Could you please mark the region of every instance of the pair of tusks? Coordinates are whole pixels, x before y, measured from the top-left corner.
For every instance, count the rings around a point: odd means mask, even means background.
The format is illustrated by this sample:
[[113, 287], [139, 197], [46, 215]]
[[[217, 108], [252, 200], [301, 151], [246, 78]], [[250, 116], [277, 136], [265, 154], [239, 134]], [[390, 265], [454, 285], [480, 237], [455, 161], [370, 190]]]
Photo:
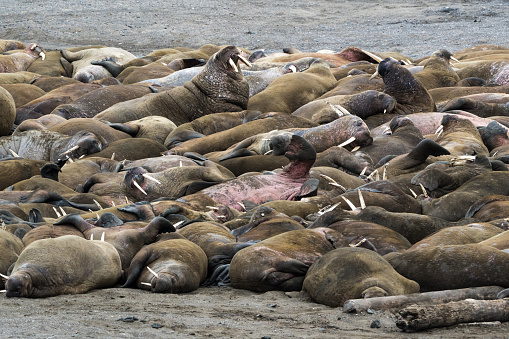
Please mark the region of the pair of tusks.
[[75, 145], [75, 146], [62, 153], [61, 155], [66, 155], [75, 150], [79, 148], [80, 147], [79, 145]]
[[[252, 67], [252, 64], [246, 59], [239, 54], [240, 55], [237, 55], [239, 60], [243, 62], [243, 63], [249, 67]], [[234, 72], [239, 72], [239, 70], [236, 64], [230, 56], [229, 61], [230, 66], [236, 71]]]
[[346, 188], [343, 186], [339, 184], [332, 178], [324, 174], [320, 174], [320, 176], [324, 178], [328, 181], [330, 185], [340, 188], [343, 192], [346, 192]]
[[[162, 184], [160, 181], [146, 173], [145, 172], [142, 176], [147, 179], [153, 181], [158, 184], [160, 185]], [[133, 185], [143, 193], [143, 194], [148, 195], [146, 191], [138, 184], [136, 180], [133, 180]]]
[[332, 205], [329, 205], [325, 207], [316, 213], [319, 215], [322, 215], [333, 210], [342, 203], [340, 202], [339, 202], [335, 204], [331, 206]]
[[[361, 190], [358, 189], [359, 200], [360, 204], [360, 209], [365, 209], [366, 207], [366, 206]], [[357, 209], [353, 203], [347, 198], [343, 196], [340, 197], [348, 204], [352, 211], [358, 210]]]
[[[148, 266], [147, 267], [148, 271], [152, 274], [157, 278], [159, 279], [160, 277], [158, 273], [153, 270]], [[151, 288], [151, 283], [143, 282], [140, 283], [143, 285], [150, 286]]]
[[43, 59], [41, 60], [45, 60], [45, 55], [46, 57], [44, 50], [36, 44], [34, 44], [34, 43], [30, 45], [30, 50], [34, 50], [38, 47], [42, 50], [39, 52], [39, 56]]
[[331, 104], [330, 102], [326, 101], [324, 102], [327, 103], [338, 116], [339, 117], [341, 117], [347, 115], [351, 115], [351, 114], [346, 108], [341, 105], [337, 104]]
[[343, 147], [347, 145], [348, 145], [356, 140], [356, 138], [354, 137], [350, 137], [350, 138], [339, 145], [337, 146], [339, 147]]
[[239, 204], [244, 211], [248, 211], [247, 210], [245, 206], [242, 202], [237, 202], [237, 204]]
[[[423, 183], [419, 183], [419, 187], [420, 186], [424, 196], [427, 198], [430, 196], [428, 195], [426, 190], [422, 184]], [[416, 193], [410, 188], [409, 189], [414, 198], [417, 198], [418, 197]]]
[[[218, 212], [219, 210], [220, 209], [214, 206], [205, 206], [208, 208], [212, 210], [213, 211]], [[221, 215], [218, 215], [217, 218], [223, 218], [228, 216], [225, 214]], [[176, 227], [175, 224], [174, 226]]]
[[[372, 178], [376, 175], [375, 181], [379, 181], [380, 180], [379, 173], [378, 169], [376, 169], [365, 179], [368, 180]], [[387, 165], [384, 165], [383, 167], [382, 180], [387, 180]]]
[[60, 212], [56, 209], [56, 207], [53, 207], [53, 209], [57, 216], [57, 218], [59, 218], [63, 216], [66, 216], [67, 214], [61, 206], [59, 206], [60, 211], [62, 213], [58, 213]]
[[437, 136], [437, 138], [441, 138], [440, 137], [443, 131], [444, 126], [441, 124], [437, 129], [435, 132], [435, 134], [439, 134]]

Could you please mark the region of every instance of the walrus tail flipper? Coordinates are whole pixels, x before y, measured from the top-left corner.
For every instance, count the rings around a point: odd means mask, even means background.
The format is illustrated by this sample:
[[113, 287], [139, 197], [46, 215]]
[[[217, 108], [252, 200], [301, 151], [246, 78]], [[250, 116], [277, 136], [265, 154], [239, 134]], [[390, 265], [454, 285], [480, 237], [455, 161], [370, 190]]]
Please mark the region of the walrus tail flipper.
[[65, 216], [61, 219], [53, 224], [54, 225], [71, 225], [75, 227], [82, 233], [88, 230], [95, 228], [96, 226], [89, 223], [83, 219], [80, 215], [73, 213]]
[[319, 181], [319, 180], [315, 178], [312, 178], [303, 183], [299, 191], [294, 195], [292, 200], [295, 200], [300, 199], [306, 197], [316, 196], [318, 191]]
[[467, 212], [466, 213], [465, 218], [472, 218], [475, 213], [476, 213], [487, 204], [498, 201], [508, 201], [509, 197], [501, 195], [488, 195], [479, 199], [471, 205]]
[[137, 133], [138, 134], [140, 127], [136, 125], [132, 124], [116, 123], [108, 123], [108, 127], [109, 126], [115, 129], [123, 132], [128, 134], [133, 137], [136, 137]]
[[430, 191], [433, 191], [440, 187], [448, 185], [453, 181], [453, 178], [448, 174], [444, 172], [437, 169], [430, 168], [420, 172], [414, 176], [411, 180], [411, 184], [416, 185], [422, 184], [424, 187]]
[[40, 172], [42, 177], [51, 179], [55, 181], [58, 181], [58, 175], [60, 171], [61, 173], [61, 169], [57, 164], [53, 163], [48, 163], [41, 167]]
[[94, 65], [102, 66], [115, 77], [116, 77], [124, 70], [123, 66], [113, 61], [109, 60], [101, 60], [99, 61], [92, 61], [91, 64]]
[[229, 159], [248, 156], [257, 155], [257, 153], [249, 150], [246, 148], [241, 148], [235, 150], [219, 159], [219, 161], [223, 161]]
[[40, 210], [36, 208], [32, 208], [29, 212], [29, 220], [27, 220], [31, 223], [35, 223], [44, 222], [44, 220], [42, 214]]
[[421, 163], [425, 161], [430, 155], [435, 156], [445, 155], [449, 155], [450, 153], [449, 151], [434, 141], [430, 139], [423, 139], [412, 151], [408, 153], [407, 157]]
[[66, 73], [67, 77], [72, 77], [73, 71], [73, 67], [71, 63], [66, 59], [64, 58], [60, 58], [60, 62]]
[[128, 275], [125, 283], [119, 287], [124, 288], [132, 286], [137, 280], [141, 273], [144, 267], [149, 264], [147, 262], [150, 256], [151, 252], [145, 250], [141, 251], [141, 249], [135, 256], [132, 260], [128, 269]]

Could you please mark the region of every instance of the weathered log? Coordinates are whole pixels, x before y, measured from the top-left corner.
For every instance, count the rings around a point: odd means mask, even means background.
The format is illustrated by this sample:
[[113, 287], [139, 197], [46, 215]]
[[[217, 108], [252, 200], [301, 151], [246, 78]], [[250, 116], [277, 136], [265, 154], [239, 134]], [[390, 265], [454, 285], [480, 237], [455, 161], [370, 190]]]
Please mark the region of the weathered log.
[[412, 304], [433, 303], [445, 303], [453, 301], [457, 301], [467, 299], [496, 299], [498, 293], [504, 289], [498, 286], [485, 286], [483, 287], [469, 288], [431, 292], [382, 297], [378, 297], [363, 299], [351, 299], [346, 301], [343, 306], [343, 312], [360, 312], [368, 310], [366, 309], [378, 310], [393, 309], [407, 306]]
[[414, 332], [439, 327], [453, 326], [461, 323], [505, 321], [509, 321], [509, 312], [506, 311], [509, 307], [509, 299], [488, 300], [480, 300], [470, 299], [443, 304], [427, 305], [412, 305], [400, 311], [396, 326], [406, 332]]

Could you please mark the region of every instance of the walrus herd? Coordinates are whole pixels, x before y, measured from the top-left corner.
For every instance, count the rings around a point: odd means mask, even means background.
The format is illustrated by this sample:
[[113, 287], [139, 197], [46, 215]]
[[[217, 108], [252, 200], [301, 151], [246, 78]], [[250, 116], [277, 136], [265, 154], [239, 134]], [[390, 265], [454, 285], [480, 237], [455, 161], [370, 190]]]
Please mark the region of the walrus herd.
[[47, 51], [38, 45], [0, 39], [0, 220], [0, 286], [8, 297], [46, 297], [112, 287], [138, 288], [161, 293], [186, 293], [203, 286], [224, 286], [255, 291], [306, 291], [314, 302], [341, 307], [347, 300], [495, 285], [509, 289], [509, 150], [509, 47], [482, 44], [455, 53], [442, 49], [416, 60], [398, 53], [367, 51], [352, 46], [338, 52], [304, 53], [292, 48], [273, 55], [234, 46], [205, 45], [197, 49], [181, 47], [166, 48], [138, 57], [118, 47], [90, 46]]

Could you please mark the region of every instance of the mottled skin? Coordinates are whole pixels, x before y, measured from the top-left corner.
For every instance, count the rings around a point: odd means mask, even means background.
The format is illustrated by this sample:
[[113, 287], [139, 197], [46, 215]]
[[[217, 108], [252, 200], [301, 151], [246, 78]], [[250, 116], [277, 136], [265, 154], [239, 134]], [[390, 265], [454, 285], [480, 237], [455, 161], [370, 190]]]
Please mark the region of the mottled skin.
[[343, 246], [341, 236], [335, 231], [325, 228], [318, 228], [310, 230], [306, 229], [286, 232], [269, 238], [238, 252], [232, 259], [229, 270], [231, 282], [234, 288], [245, 289], [259, 292], [263, 292], [272, 290], [297, 291], [301, 290], [305, 275], [311, 265], [319, 258], [336, 247]]
[[333, 250], [325, 254], [314, 263], [307, 272], [303, 285], [303, 290], [307, 291], [313, 301], [333, 307], [342, 306], [346, 300], [353, 299], [379, 297], [415, 293], [419, 292], [419, 284], [406, 278], [394, 270], [388, 262], [377, 253], [363, 248], [350, 248], [346, 247]]
[[[169, 239], [171, 240], [160, 241], [143, 247], [135, 256], [132, 260], [128, 270], [127, 281], [122, 287], [128, 287], [136, 284], [136, 287], [158, 293], [186, 293], [196, 290], [199, 286], [207, 277], [207, 257], [204, 251], [197, 245], [186, 239]], [[149, 267], [158, 274], [155, 277], [145, 266]], [[141, 283], [143, 282], [151, 285], [149, 286]]]
[[385, 87], [384, 93], [392, 96], [397, 102], [394, 112], [398, 114], [409, 114], [413, 113], [435, 111], [436, 108], [430, 95], [416, 77], [396, 60], [392, 58], [386, 58], [378, 65], [378, 72], [382, 77], [384, 81]]
[[[106, 145], [106, 141], [100, 136], [84, 131], [78, 133], [73, 136], [68, 136], [53, 132], [32, 130], [24, 132], [19, 134], [1, 138], [0, 141], [0, 154], [3, 155], [11, 156], [11, 150], [17, 153], [21, 157], [37, 160], [46, 160], [54, 162], [67, 157], [72, 158], [78, 158], [83, 155], [86, 155], [98, 152]], [[76, 145], [80, 147], [64, 155], [64, 153]]]
[[315, 191], [318, 185], [318, 180], [314, 179], [310, 179], [309, 170], [316, 158], [316, 153], [311, 145], [302, 138], [295, 135], [274, 136], [271, 140], [274, 155], [279, 155], [284, 154], [291, 161], [289, 165], [285, 167], [281, 173], [276, 174], [247, 176], [239, 178], [204, 189], [197, 193], [183, 197], [182, 200], [195, 206], [203, 208], [204, 198], [206, 203], [210, 203], [210, 199], [217, 204], [222, 204], [240, 210], [243, 208], [237, 203], [246, 199], [258, 204], [264, 203], [269, 200], [294, 200], [311, 193]]
[[120, 257], [121, 265], [124, 270], [130, 265], [131, 261], [138, 251], [144, 246], [154, 242], [159, 233], [170, 232], [175, 230], [167, 219], [160, 217], [156, 217], [143, 227], [133, 228], [128, 224], [108, 228], [98, 227], [85, 221], [82, 217], [76, 214], [69, 214], [53, 225], [69, 225], [73, 226], [81, 232], [86, 239], [90, 239], [92, 236], [94, 240], [101, 239], [104, 233], [104, 241], [111, 244], [117, 250]]
[[39, 46], [35, 44], [30, 44], [28, 48], [7, 54], [0, 54], [0, 73], [13, 73], [21, 71], [26, 71], [30, 64], [34, 62], [38, 58], [44, 55], [44, 50]]
[[118, 253], [111, 244], [99, 241], [91, 241], [71, 235], [53, 239], [44, 239], [35, 242], [25, 248], [16, 262], [6, 284], [6, 297], [47, 297], [65, 294], [75, 294], [84, 293], [93, 289], [114, 287], [121, 276], [121, 265]]
[[177, 126], [205, 115], [220, 112], [240, 111], [247, 108], [249, 89], [241, 71], [233, 69], [228, 60], [233, 60], [239, 70], [239, 60], [240, 50], [233, 46], [228, 46], [219, 51], [210, 58], [202, 72], [197, 75], [183, 86], [178, 87], [165, 91], [115, 105], [97, 115], [96, 118], [106, 120], [110, 122], [125, 122], [142, 118], [151, 115], [161, 115], [173, 121]]
[[334, 120], [338, 117], [338, 108], [333, 105], [339, 105], [343, 107], [352, 114], [358, 116], [363, 119], [375, 114], [391, 113], [396, 105], [396, 101], [393, 97], [381, 92], [373, 90], [370, 90], [359, 93], [350, 95], [338, 95], [316, 100], [302, 106], [293, 112], [292, 115], [301, 116], [321, 124], [330, 122]]
[[432, 246], [397, 254], [393, 253], [388, 255], [387, 259], [396, 271], [407, 278], [416, 281], [421, 286], [421, 292], [465, 288], [496, 285], [496, 286], [509, 287], [509, 278], [506, 273], [509, 262], [509, 254], [490, 246], [476, 244]]

